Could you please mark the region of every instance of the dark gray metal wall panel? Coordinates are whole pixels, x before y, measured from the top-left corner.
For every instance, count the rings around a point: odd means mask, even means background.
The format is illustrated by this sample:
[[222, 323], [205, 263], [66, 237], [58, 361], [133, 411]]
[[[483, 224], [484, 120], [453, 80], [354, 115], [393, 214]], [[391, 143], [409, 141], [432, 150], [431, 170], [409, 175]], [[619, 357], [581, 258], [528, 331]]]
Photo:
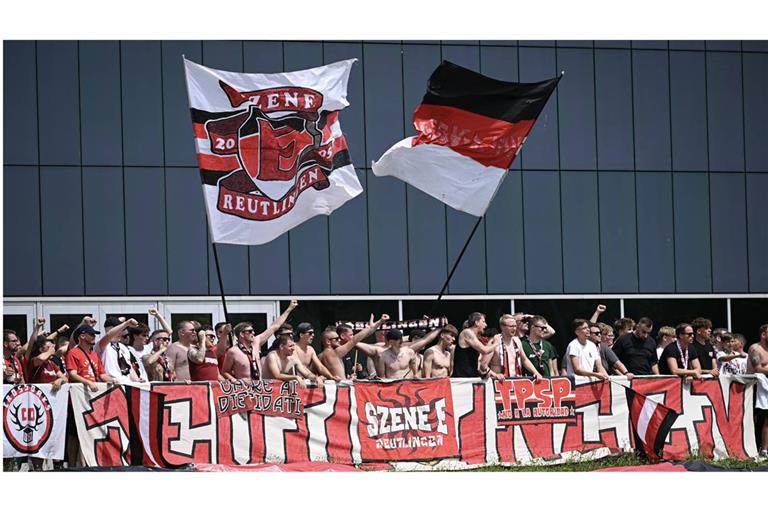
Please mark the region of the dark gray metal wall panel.
[[[257, 295], [284, 294], [290, 294], [290, 266], [288, 234], [284, 234], [267, 244], [249, 247], [250, 287], [251, 294]], [[277, 73], [283, 71], [283, 43], [279, 42], [265, 41], [249, 42], [244, 42], [244, 51], [245, 71], [253, 73]]]
[[364, 192], [347, 203], [329, 217], [328, 231], [330, 250], [330, 294], [367, 294], [369, 290], [369, 279], [368, 236], [366, 202], [366, 171], [357, 169], [357, 175], [363, 188]]
[[768, 264], [766, 264], [766, 256], [768, 252], [768, 210], [765, 206], [765, 192], [768, 188], [768, 174], [746, 174], [746, 201], [748, 228], [749, 283], [749, 292], [756, 293], [768, 293]]
[[706, 41], [705, 46], [707, 50], [732, 51], [741, 51], [741, 41], [735, 41], [716, 40], [712, 41]]
[[350, 105], [342, 111], [339, 118], [342, 130], [346, 139], [352, 161], [356, 167], [361, 168], [371, 165], [365, 162], [365, 122], [363, 68], [363, 52], [361, 43], [323, 43], [323, 49], [324, 63], [328, 64], [338, 61], [356, 58], [357, 62], [353, 64], [348, 84], [348, 94], [347, 98]]
[[[40, 174], [42, 255], [43, 279], [43, 295], [54, 296], [75, 296], [84, 295], [83, 223], [81, 177], [81, 167], [40, 167]], [[67, 198], [62, 202], [60, 198]]]
[[[515, 82], [519, 82], [519, 70], [518, 53], [517, 48], [503, 47], [484, 47], [480, 49], [480, 72], [495, 79]], [[511, 169], [521, 169], [521, 165], [519, 157], [514, 159]]]
[[[482, 223], [476, 231], [450, 282], [448, 293], [486, 293], [485, 238], [485, 230]], [[447, 252], [448, 258], [448, 269], [452, 268], [460, 252], [477, 221], [477, 217], [446, 207]], [[475, 46], [443, 46], [442, 52], [443, 58], [466, 68], [479, 72], [480, 60], [479, 48]]]
[[561, 48], [583, 48], [592, 50], [594, 47], [594, 40], [557, 40], [556, 43], [556, 47]]
[[599, 177], [601, 270], [602, 282], [602, 293], [636, 293], [638, 289], [637, 234], [635, 194], [635, 173], [617, 172], [600, 172]]
[[[718, 173], [710, 173], [710, 192], [712, 256], [713, 293], [744, 292], [749, 289], [748, 272], [747, 221], [745, 199], [745, 175], [741, 173], [728, 174]], [[768, 261], [767, 254], [763, 262]]]
[[123, 154], [125, 165], [152, 166], [163, 166], [163, 115], [161, 71], [161, 43], [157, 41], [122, 41], [121, 46], [121, 55]]
[[401, 294], [409, 292], [409, 283], [407, 227], [405, 183], [400, 180], [390, 177], [377, 177], [370, 172], [367, 175], [368, 213], [369, 251], [370, 267], [370, 294]]
[[403, 123], [403, 98], [401, 48], [399, 45], [372, 44], [364, 44], [364, 73], [365, 95], [366, 135], [366, 167], [370, 167], [370, 162], [377, 159], [395, 143], [404, 138]]
[[628, 40], [595, 40], [594, 43], [595, 48], [620, 48], [618, 49], [630, 48], [632, 42]]
[[597, 172], [563, 171], [560, 176], [561, 194], [564, 293], [591, 293], [601, 288], [600, 262], [600, 232]]
[[744, 147], [741, 56], [737, 53], [719, 53], [708, 52], [706, 60], [707, 68], [707, 101], [710, 171], [744, 171]]
[[166, 238], [166, 210], [165, 199], [166, 195], [164, 169], [156, 167], [134, 167], [125, 169], [124, 177], [125, 183], [125, 233], [126, 255], [127, 295], [168, 295], [168, 268]]
[[[221, 244], [217, 247], [224, 291], [226, 295], [248, 295], [250, 287], [248, 246]], [[238, 41], [204, 41], [202, 51], [203, 65], [216, 69], [237, 72], [243, 72], [243, 60], [242, 43]], [[215, 296], [221, 293], [218, 279], [213, 251], [209, 236], [209, 248], [208, 265], [210, 293]]]
[[556, 90], [558, 103], [560, 163], [562, 169], [596, 170], [595, 88], [593, 53], [592, 49], [557, 49], [558, 67], [566, 72]]
[[19, 164], [24, 165], [34, 165], [38, 163], [38, 121], [37, 98], [36, 43], [32, 41], [4, 41], [3, 46], [4, 61], [3, 66], [4, 75], [3, 88], [3, 124], [4, 128], [3, 145], [4, 150], [3, 159], [5, 165]]
[[[330, 266], [328, 223], [328, 217], [320, 215], [313, 218], [292, 229], [289, 234], [290, 258], [291, 271], [290, 275], [291, 293], [296, 294], [325, 294], [330, 293]], [[284, 61], [286, 70], [300, 70], [323, 65], [323, 47], [321, 42], [299, 43], [290, 42], [284, 45]]]
[[768, 41], [758, 41], [754, 40], [752, 41], [742, 41], [742, 50], [745, 52], [768, 52]]
[[[446, 235], [446, 206], [441, 202], [413, 187], [406, 186], [407, 217], [408, 231], [409, 279], [410, 293], [435, 294], [439, 292], [447, 276]], [[440, 47], [435, 45], [403, 45], [404, 120], [406, 136], [415, 134], [412, 123], [412, 113], [421, 101], [426, 91], [427, 80], [441, 60]]]
[[525, 261], [526, 293], [563, 293], [561, 229], [560, 194], [559, 173], [552, 171], [523, 171], [523, 220], [525, 236]]
[[679, 173], [673, 173], [673, 184], [675, 192], [674, 204], [675, 234], [675, 260], [677, 293], [712, 293], [712, 283], [710, 221], [709, 203], [704, 199], [709, 197], [709, 186], [707, 173]]
[[514, 40], [480, 40], [480, 46], [500, 46], [513, 47], [518, 45], [518, 41]]
[[768, 146], [766, 142], [768, 131], [768, 54], [743, 54], [744, 92], [744, 121], [746, 160], [746, 171], [751, 172], [759, 171], [764, 172], [768, 171]]
[[553, 40], [519, 40], [518, 42], [519, 46], [542, 47], [554, 47], [556, 42]]
[[701, 40], [669, 40], [670, 49], [677, 50], [705, 50], [705, 41]]
[[707, 128], [704, 54], [699, 52], [670, 52], [670, 75], [672, 130], [672, 156], [673, 170], [698, 171], [706, 171], [708, 167], [707, 142]]
[[85, 295], [126, 295], [126, 262], [123, 173], [122, 167], [83, 167], [83, 228], [86, 235], [84, 239]]
[[641, 170], [662, 171], [671, 170], [671, 147], [668, 55], [667, 51], [633, 51], [634, 136], [636, 169]]
[[40, 295], [42, 291], [40, 202], [39, 171], [38, 167], [18, 167], [5, 165], [3, 169], [3, 213], [4, 217], [3, 242], [3, 286], [5, 296], [22, 295]]
[[[557, 132], [558, 120], [558, 101], [557, 94], [553, 93], [539, 117], [530, 134], [519, 156], [523, 169], [557, 169], [559, 156]], [[519, 70], [521, 82], [537, 82], [555, 77], [560, 71], [556, 65], [556, 50], [545, 48], [519, 48]]]
[[208, 266], [208, 227], [198, 167], [187, 167], [185, 168], [166, 168], [166, 193], [165, 197], [167, 223], [168, 277], [169, 295], [207, 295], [209, 291]]
[[82, 136], [82, 165], [122, 165], [122, 128], [121, 105], [120, 50], [118, 41], [82, 41], [79, 45], [80, 73], [80, 112]]
[[[636, 185], [638, 210], [637, 221], [639, 288], [639, 293], [675, 293], [675, 259], [672, 175], [668, 172], [644, 172], [636, 174]], [[677, 191], [676, 194], [683, 194], [685, 191]]]
[[38, 110], [40, 163], [44, 165], [80, 165], [80, 132], [78, 76], [78, 43], [65, 41], [41, 41], [37, 43], [38, 52], [37, 65], [38, 87]]
[[664, 40], [644, 40], [642, 41], [632, 41], [631, 45], [633, 49], [661, 49], [666, 50], [668, 47], [668, 41]]
[[625, 50], [595, 50], [596, 92], [597, 165], [599, 170], [630, 170], [634, 168], [632, 89], [630, 52]]
[[202, 63], [202, 44], [198, 41], [162, 41], [162, 68], [165, 164], [169, 166], [185, 166], [196, 167], [197, 163], [195, 146], [189, 107], [182, 55], [197, 63]]
[[524, 249], [525, 245], [523, 225], [522, 177], [521, 171], [513, 170], [506, 177], [485, 215], [488, 293], [508, 294], [525, 292], [525, 258]]

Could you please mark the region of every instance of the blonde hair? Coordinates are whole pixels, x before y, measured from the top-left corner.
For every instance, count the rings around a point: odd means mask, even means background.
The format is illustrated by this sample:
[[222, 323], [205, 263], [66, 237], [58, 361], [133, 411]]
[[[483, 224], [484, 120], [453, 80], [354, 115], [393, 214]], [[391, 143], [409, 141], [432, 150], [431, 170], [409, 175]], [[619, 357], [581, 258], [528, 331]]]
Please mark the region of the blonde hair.
[[657, 338], [660, 338], [664, 336], [670, 336], [675, 337], [675, 328], [674, 328], [670, 326], [664, 326], [659, 329]]

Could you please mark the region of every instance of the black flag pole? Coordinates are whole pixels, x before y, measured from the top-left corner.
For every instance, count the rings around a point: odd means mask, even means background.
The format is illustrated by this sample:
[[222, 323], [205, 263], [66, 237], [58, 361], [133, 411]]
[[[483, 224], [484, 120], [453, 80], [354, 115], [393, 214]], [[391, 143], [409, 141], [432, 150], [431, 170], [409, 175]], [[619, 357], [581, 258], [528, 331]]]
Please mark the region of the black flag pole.
[[229, 323], [228, 311], [225, 296], [219, 261], [218, 253], [217, 248], [217, 244], [212, 242], [211, 244], [212, 246], [217, 274], [220, 290], [223, 307], [225, 322]]

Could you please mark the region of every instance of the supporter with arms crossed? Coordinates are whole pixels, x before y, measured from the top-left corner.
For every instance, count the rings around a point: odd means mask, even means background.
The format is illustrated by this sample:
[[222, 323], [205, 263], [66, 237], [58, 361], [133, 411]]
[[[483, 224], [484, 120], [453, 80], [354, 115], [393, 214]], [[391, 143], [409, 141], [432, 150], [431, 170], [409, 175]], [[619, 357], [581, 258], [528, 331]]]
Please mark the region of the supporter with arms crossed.
[[666, 346], [659, 361], [659, 371], [661, 375], [673, 375], [685, 378], [688, 382], [692, 379], [700, 379], [702, 374], [698, 356], [696, 348], [692, 346], [693, 342], [694, 331], [691, 325], [687, 323], [681, 323], [676, 326], [675, 331], [676, 341]]
[[242, 322], [235, 325], [234, 332], [236, 340], [234, 346], [227, 350], [221, 372], [224, 377], [229, 380], [240, 379], [250, 381], [262, 379], [262, 370], [259, 355], [261, 346], [284, 324], [290, 314], [298, 305], [297, 300], [292, 300], [284, 312], [272, 322], [268, 328], [257, 336], [251, 322]]

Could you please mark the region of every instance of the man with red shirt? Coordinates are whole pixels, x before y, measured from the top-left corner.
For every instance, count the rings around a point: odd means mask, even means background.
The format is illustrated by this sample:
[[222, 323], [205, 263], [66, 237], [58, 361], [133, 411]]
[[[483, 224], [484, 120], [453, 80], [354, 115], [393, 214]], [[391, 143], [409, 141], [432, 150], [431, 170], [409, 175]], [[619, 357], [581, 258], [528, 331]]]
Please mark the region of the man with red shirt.
[[198, 331], [198, 345], [191, 345], [188, 351], [189, 365], [189, 369], [191, 380], [196, 382], [203, 381], [214, 381], [225, 380], [221, 375], [219, 371], [217, 356], [213, 342], [216, 338], [214, 331], [207, 326]]
[[67, 378], [53, 358], [55, 354], [55, 346], [53, 341], [43, 336], [39, 336], [37, 340], [33, 343], [28, 362], [28, 374], [30, 383], [51, 384], [53, 391], [58, 391], [63, 383], [67, 383]]
[[19, 339], [15, 331], [11, 330], [4, 330], [3, 341], [3, 384], [24, 384], [23, 368], [17, 354], [21, 346]]
[[66, 365], [70, 382], [85, 384], [93, 392], [99, 391], [96, 382], [99, 381], [114, 384], [118, 381], [106, 373], [101, 359], [93, 350], [96, 340], [96, 336], [101, 333], [95, 330], [91, 325], [81, 325], [73, 332], [73, 340], [77, 342], [77, 346], [68, 351], [66, 357]]

